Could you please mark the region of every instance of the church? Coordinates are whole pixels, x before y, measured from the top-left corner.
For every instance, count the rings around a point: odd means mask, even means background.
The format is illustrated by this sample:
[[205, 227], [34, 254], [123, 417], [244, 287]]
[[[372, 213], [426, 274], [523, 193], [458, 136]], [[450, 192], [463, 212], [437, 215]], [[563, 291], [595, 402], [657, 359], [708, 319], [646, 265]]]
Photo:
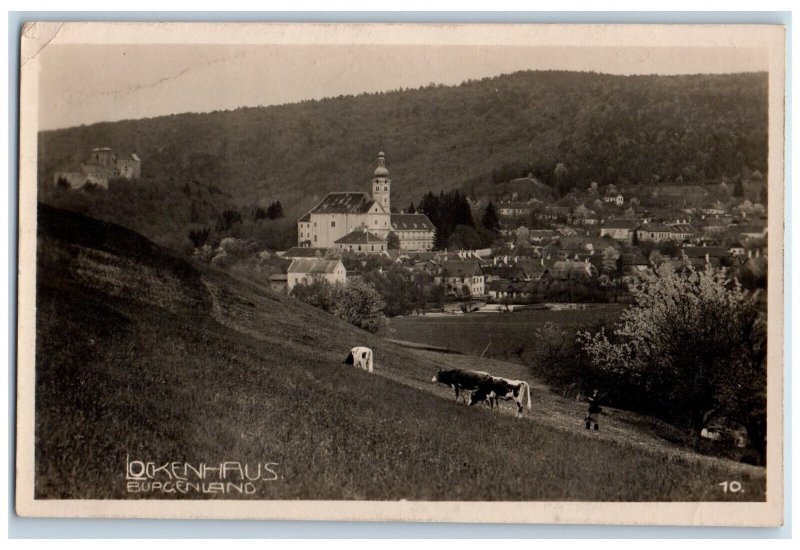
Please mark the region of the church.
[[407, 251], [427, 251], [433, 248], [435, 228], [425, 214], [392, 214], [390, 205], [391, 184], [384, 153], [380, 151], [371, 186], [372, 193], [352, 191], [332, 192], [307, 213], [298, 220], [298, 245], [302, 247], [333, 248], [364, 253], [382, 253], [387, 251], [389, 234], [393, 233], [398, 237], [400, 249]]

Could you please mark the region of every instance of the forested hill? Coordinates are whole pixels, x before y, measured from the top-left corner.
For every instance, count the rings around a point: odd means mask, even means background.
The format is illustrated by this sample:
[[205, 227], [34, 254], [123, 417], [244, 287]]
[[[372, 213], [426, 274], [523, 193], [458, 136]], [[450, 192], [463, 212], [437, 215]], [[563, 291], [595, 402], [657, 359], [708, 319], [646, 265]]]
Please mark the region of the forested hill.
[[767, 171], [767, 73], [681, 76], [626, 76], [565, 72], [521, 72], [450, 87], [440, 86], [303, 102], [295, 104], [97, 124], [41, 133], [40, 138], [40, 182], [51, 182], [53, 171], [84, 159], [92, 147], [109, 146], [123, 152], [136, 151], [143, 160], [143, 177], [181, 186], [190, 181], [215, 186], [239, 204], [280, 200], [288, 216], [301, 213], [330, 190], [367, 190], [378, 149], [385, 149], [393, 183], [393, 203], [403, 206], [427, 192], [470, 184], [470, 189], [490, 190], [492, 183], [532, 172], [543, 181], [553, 185], [555, 165], [563, 163], [568, 173], [557, 186], [559, 192], [591, 182], [610, 183], [671, 181], [681, 175], [685, 181], [714, 180], [750, 170]]

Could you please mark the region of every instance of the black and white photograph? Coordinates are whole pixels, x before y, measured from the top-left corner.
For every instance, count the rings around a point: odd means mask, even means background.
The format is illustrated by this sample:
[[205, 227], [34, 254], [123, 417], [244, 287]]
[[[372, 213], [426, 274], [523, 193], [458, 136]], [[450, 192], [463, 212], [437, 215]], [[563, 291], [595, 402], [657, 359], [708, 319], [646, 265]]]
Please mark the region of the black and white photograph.
[[110, 23], [28, 23], [22, 33], [20, 137], [16, 507], [22, 516], [307, 519], [477, 522], [776, 526], [783, 522], [783, 255], [785, 35], [782, 25], [517, 25]]

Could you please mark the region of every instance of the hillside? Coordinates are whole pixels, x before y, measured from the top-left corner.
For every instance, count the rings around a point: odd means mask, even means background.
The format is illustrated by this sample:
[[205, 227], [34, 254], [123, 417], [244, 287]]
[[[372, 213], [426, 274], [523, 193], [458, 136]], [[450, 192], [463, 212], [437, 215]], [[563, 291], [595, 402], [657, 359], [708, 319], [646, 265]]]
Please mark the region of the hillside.
[[[436, 368], [475, 367], [510, 376], [525, 376], [519, 365], [407, 348], [361, 331], [295, 300], [215, 270], [180, 260], [131, 230], [39, 204], [36, 366], [36, 498], [136, 498], [142, 494], [126, 492], [125, 461], [276, 463], [277, 480], [258, 484], [256, 496], [261, 498], [491, 500], [677, 500], [764, 499], [764, 469], [700, 456], [656, 436], [652, 421], [620, 411], [609, 411], [606, 430], [589, 434], [579, 428], [582, 406], [558, 397], [533, 379], [533, 409], [523, 419], [455, 404], [450, 389], [429, 383]], [[341, 364], [348, 348], [364, 344], [376, 351], [375, 375]], [[738, 479], [748, 492], [721, 494], [717, 482]], [[189, 494], [183, 498], [215, 498], [215, 494]]]
[[[401, 208], [419, 200], [425, 192], [463, 187], [471, 193], [492, 195], [496, 184], [531, 174], [560, 193], [578, 185], [584, 189], [590, 181], [614, 184], [668, 182], [680, 177], [687, 182], [715, 181], [756, 170], [767, 173], [767, 74], [676, 76], [618, 76], [589, 73], [551, 72], [522, 72], [450, 86], [432, 86], [421, 89], [341, 97], [285, 105], [97, 124], [41, 133], [39, 139], [40, 186], [51, 182], [54, 171], [81, 161], [94, 146], [110, 146], [120, 151], [136, 151], [143, 160], [142, 175], [151, 191], [136, 204], [137, 215], [114, 217], [114, 209], [85, 210], [90, 214], [122, 223], [160, 240], [161, 235], [138, 218], [156, 227], [163, 220], [159, 205], [164, 199], [163, 186], [182, 188], [188, 181], [217, 187], [239, 206], [280, 200], [289, 218], [301, 215], [330, 190], [367, 189], [377, 151], [384, 148], [393, 180], [393, 204]], [[181, 199], [172, 206], [174, 216], [188, 218], [196, 200]], [[554, 168], [561, 162], [566, 170], [556, 177]]]

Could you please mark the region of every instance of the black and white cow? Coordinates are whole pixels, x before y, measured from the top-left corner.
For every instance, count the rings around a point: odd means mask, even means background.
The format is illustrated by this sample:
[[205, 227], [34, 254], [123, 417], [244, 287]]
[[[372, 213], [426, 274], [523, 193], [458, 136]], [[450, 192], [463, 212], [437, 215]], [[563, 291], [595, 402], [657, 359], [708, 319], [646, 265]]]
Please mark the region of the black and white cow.
[[499, 399], [508, 400], [515, 400], [517, 407], [517, 417], [522, 417], [524, 394], [527, 394], [527, 406], [530, 411], [531, 405], [530, 388], [527, 382], [519, 380], [512, 380], [499, 377], [490, 377], [483, 381], [471, 396], [470, 402], [470, 406], [488, 400], [492, 409], [496, 403], [499, 411]]
[[367, 371], [368, 372], [373, 373], [373, 353], [370, 348], [358, 346], [351, 349], [347, 357], [343, 362], [345, 364], [350, 364]]
[[[441, 370], [440, 368], [431, 381], [448, 385], [455, 389], [456, 402], [458, 402], [461, 392], [473, 391], [477, 389], [483, 382], [492, 377], [488, 373], [480, 371], [475, 371], [467, 369], [463, 369]], [[464, 399], [466, 403], [466, 392]]]

